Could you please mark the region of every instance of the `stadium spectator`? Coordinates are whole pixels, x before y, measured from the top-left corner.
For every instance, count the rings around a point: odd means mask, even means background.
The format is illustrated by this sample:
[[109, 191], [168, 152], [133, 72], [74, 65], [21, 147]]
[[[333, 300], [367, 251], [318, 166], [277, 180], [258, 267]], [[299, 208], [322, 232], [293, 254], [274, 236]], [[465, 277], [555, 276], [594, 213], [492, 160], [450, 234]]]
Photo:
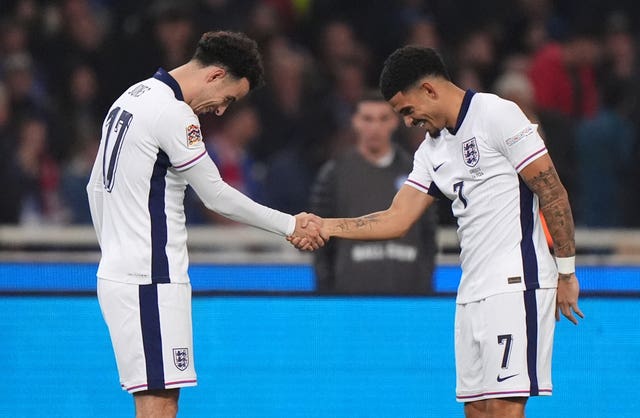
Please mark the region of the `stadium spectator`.
[[409, 19], [407, 33], [404, 43], [411, 45], [417, 45], [439, 49], [441, 44], [438, 29], [435, 20], [429, 16], [421, 16], [411, 16]]
[[[602, 106], [593, 118], [581, 121], [578, 127], [576, 152], [577, 160], [577, 178], [580, 197], [576, 206], [576, 223], [592, 227], [619, 227], [623, 225], [626, 212], [623, 201], [629, 190], [637, 189], [637, 185], [632, 185], [627, 182], [633, 165], [636, 132], [633, 124], [626, 116], [624, 84], [606, 87], [603, 97]], [[598, 190], [591, 194], [590, 190]]]
[[13, 194], [16, 199], [18, 222], [23, 225], [32, 225], [58, 223], [65, 222], [66, 215], [59, 194], [59, 169], [58, 165], [50, 153], [48, 141], [48, 127], [44, 119], [34, 118], [28, 118], [23, 120], [18, 128], [17, 143], [13, 160], [10, 164], [10, 186], [18, 189]]
[[329, 105], [326, 91], [318, 92], [314, 84], [318, 79], [312, 68], [313, 62], [304, 50], [288, 42], [283, 42], [280, 37], [271, 41], [266, 61], [267, 87], [256, 93], [255, 100], [263, 129], [261, 134], [251, 148], [254, 158], [265, 168], [264, 203], [281, 211], [299, 212], [307, 208], [310, 186], [318, 168], [328, 157], [330, 150], [328, 144], [337, 127], [333, 113], [334, 109]]
[[551, 41], [534, 53], [529, 71], [529, 75], [534, 87], [537, 108], [557, 111], [576, 120], [592, 117], [596, 114], [598, 107], [598, 95], [595, 70], [599, 56], [599, 41], [593, 33], [583, 28], [577, 28], [570, 32], [561, 42]]
[[464, 36], [457, 49], [457, 53], [454, 58], [455, 62], [454, 78], [456, 78], [463, 88], [469, 88], [475, 91], [487, 91], [493, 83], [496, 76], [497, 66], [496, 38], [490, 27], [480, 27], [474, 30], [471, 30]]
[[[352, 115], [351, 125], [355, 133], [355, 146], [325, 164], [322, 168], [315, 182], [310, 200], [310, 210], [321, 217], [356, 216], [384, 209], [407, 177], [412, 167], [412, 159], [405, 151], [393, 143], [392, 136], [399, 124], [399, 119], [378, 91], [364, 93], [359, 99]], [[405, 237], [390, 241], [361, 242], [345, 240], [333, 240], [314, 254], [314, 266], [316, 277], [317, 291], [326, 294], [429, 294], [432, 290], [432, 278], [437, 250], [435, 240], [436, 214], [433, 210], [427, 212]]]
[[[617, 187], [627, 190], [634, 190], [640, 182], [640, 147], [640, 62], [638, 49], [637, 34], [632, 31], [630, 17], [619, 10], [610, 14], [606, 20], [604, 37], [603, 60], [600, 69], [600, 80], [599, 87], [603, 97], [613, 98], [617, 96], [615, 110], [623, 125], [633, 124], [632, 142], [630, 154], [622, 159], [630, 159], [630, 165], [620, 172], [619, 167], [615, 170], [623, 176], [618, 176]], [[623, 209], [623, 218], [619, 225], [639, 227], [640, 221], [636, 209], [640, 204], [640, 196], [636, 193], [624, 193], [616, 203]], [[594, 199], [592, 191], [584, 191], [583, 199]], [[628, 127], [623, 129], [627, 132]]]
[[76, 137], [68, 159], [61, 167], [60, 188], [60, 195], [66, 211], [67, 221], [76, 224], [90, 224], [91, 220], [88, 202], [86, 198], [86, 185], [89, 180], [94, 160], [98, 150], [100, 135], [100, 126], [86, 126]]
[[51, 102], [46, 90], [45, 84], [38, 76], [32, 56], [27, 52], [19, 52], [6, 56], [2, 63], [2, 68], [4, 73], [5, 83], [9, 97], [12, 115], [15, 120], [22, 120], [34, 114], [50, 120], [51, 110]]
[[59, 118], [57, 124], [64, 133], [64, 139], [52, 144], [63, 163], [75, 158], [77, 150], [84, 147], [84, 140], [88, 132], [92, 132], [94, 141], [96, 140], [95, 134], [96, 126], [99, 126], [99, 120], [104, 117], [105, 110], [100, 102], [100, 89], [103, 85], [99, 80], [98, 76], [91, 65], [79, 63], [70, 66], [70, 72], [65, 79], [63, 92], [57, 100], [62, 110], [63, 117]]

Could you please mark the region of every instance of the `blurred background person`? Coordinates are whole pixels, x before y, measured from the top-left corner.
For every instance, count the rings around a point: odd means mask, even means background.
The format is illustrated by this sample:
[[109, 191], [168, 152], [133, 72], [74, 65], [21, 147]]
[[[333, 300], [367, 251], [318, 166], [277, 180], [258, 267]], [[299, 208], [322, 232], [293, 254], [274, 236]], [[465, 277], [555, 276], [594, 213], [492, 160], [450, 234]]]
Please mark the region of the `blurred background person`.
[[60, 174], [58, 165], [50, 153], [48, 139], [48, 126], [43, 119], [36, 117], [31, 117], [23, 120], [18, 127], [18, 134], [16, 147], [7, 172], [8, 178], [3, 179], [9, 186], [8, 195], [12, 197], [11, 205], [15, 205], [13, 218], [20, 224], [25, 225], [53, 224], [63, 222], [66, 216], [59, 193]]
[[[310, 210], [322, 217], [353, 217], [379, 210], [385, 209], [407, 177], [412, 168], [412, 158], [392, 141], [393, 133], [399, 125], [399, 118], [378, 91], [369, 91], [362, 96], [357, 104], [351, 120], [352, 127], [355, 134], [355, 145], [352, 149], [326, 163], [320, 171], [312, 191]], [[333, 240], [314, 254], [314, 267], [316, 275], [318, 292], [344, 294], [429, 294], [432, 290], [432, 277], [437, 249], [435, 240], [436, 220], [435, 211], [431, 210], [402, 238], [390, 241], [374, 242], [361, 242], [346, 240]]]
[[86, 192], [86, 184], [88, 183], [95, 158], [98, 151], [101, 132], [99, 125], [87, 125], [82, 131], [77, 133], [67, 159], [60, 169], [60, 196], [66, 212], [66, 216], [65, 221], [75, 224], [91, 224], [91, 219], [88, 201], [84, 195]]
[[[602, 105], [594, 117], [580, 122], [577, 131], [577, 178], [580, 198], [575, 206], [576, 224], [592, 227], [623, 227], [626, 213], [625, 196], [632, 190], [637, 190], [637, 182], [634, 186], [628, 182], [633, 165], [637, 165], [637, 160], [634, 162], [635, 126], [628, 117], [629, 108], [625, 100], [624, 84], [619, 82], [606, 88], [602, 98]], [[634, 211], [637, 217], [637, 207]]]
[[[600, 88], [602, 93], [606, 115], [599, 115], [602, 123], [602, 118], [617, 119], [622, 137], [613, 139], [614, 143], [609, 151], [614, 155], [608, 157], [614, 159], [616, 154], [626, 149], [628, 154], [623, 155], [620, 166], [616, 165], [613, 169], [618, 175], [615, 180], [618, 191], [615, 206], [622, 211], [622, 219], [617, 221], [617, 226], [640, 226], [640, 218], [637, 214], [637, 209], [640, 205], [640, 194], [625, 192], [635, 189], [640, 182], [640, 113], [640, 65], [637, 33], [633, 32], [631, 16], [617, 9], [610, 14], [606, 20], [603, 44], [603, 58], [600, 69]], [[582, 155], [581, 160], [585, 169], [589, 166], [589, 155]], [[583, 198], [594, 199], [594, 193], [585, 189]]]
[[534, 53], [529, 70], [529, 75], [533, 85], [536, 103], [539, 109], [553, 110], [576, 120], [592, 117], [598, 111], [598, 94], [596, 78], [596, 68], [600, 55], [600, 43], [596, 33], [589, 24], [580, 22], [567, 29], [567, 33], [561, 36], [561, 41], [551, 40], [541, 47]]
[[331, 155], [331, 138], [339, 126], [335, 118], [335, 110], [331, 104], [327, 87], [318, 88], [318, 77], [315, 70], [315, 62], [306, 49], [281, 37], [270, 40], [265, 61], [265, 73], [268, 81], [266, 87], [256, 93], [255, 100], [262, 127], [261, 135], [251, 145], [251, 152], [258, 164], [264, 168], [264, 204], [282, 211], [292, 211], [296, 213], [308, 210], [308, 198], [312, 182], [318, 169]]

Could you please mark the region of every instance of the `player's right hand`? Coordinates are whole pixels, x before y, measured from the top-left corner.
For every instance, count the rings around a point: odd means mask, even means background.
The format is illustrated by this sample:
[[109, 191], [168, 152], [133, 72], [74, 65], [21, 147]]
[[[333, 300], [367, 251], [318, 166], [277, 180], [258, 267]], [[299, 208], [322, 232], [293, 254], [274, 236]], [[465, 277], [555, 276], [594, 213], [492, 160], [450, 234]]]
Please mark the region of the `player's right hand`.
[[581, 318], [585, 317], [578, 306], [579, 288], [579, 284], [574, 272], [570, 274], [560, 274], [558, 281], [556, 313], [556, 320], [560, 321], [560, 313], [576, 325], [578, 324], [578, 320], [574, 317], [573, 312]]
[[316, 215], [303, 212], [296, 215], [296, 227], [293, 234], [286, 239], [298, 249], [306, 251], [312, 251], [324, 246], [325, 240], [321, 234], [321, 229], [323, 221], [321, 218]]

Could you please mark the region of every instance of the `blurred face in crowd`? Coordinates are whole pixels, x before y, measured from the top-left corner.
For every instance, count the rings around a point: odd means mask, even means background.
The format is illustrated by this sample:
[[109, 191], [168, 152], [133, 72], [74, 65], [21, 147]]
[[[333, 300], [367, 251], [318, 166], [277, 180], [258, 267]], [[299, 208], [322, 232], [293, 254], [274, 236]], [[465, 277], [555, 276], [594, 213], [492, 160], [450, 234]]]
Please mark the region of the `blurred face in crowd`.
[[196, 96], [191, 100], [189, 104], [197, 115], [201, 115], [212, 112], [220, 117], [231, 104], [247, 95], [250, 89], [249, 81], [245, 78], [239, 78], [234, 77], [224, 69], [216, 66], [208, 66], [203, 73], [203, 81], [202, 86]]
[[402, 116], [404, 122], [407, 127], [417, 126], [426, 129], [431, 137], [435, 138], [440, 135], [440, 131], [446, 127], [447, 123], [446, 117], [443, 109], [438, 87], [440, 82], [439, 79], [429, 77], [423, 79], [418, 83], [403, 92], [399, 92], [390, 99], [389, 102], [395, 111]]
[[384, 101], [363, 101], [358, 104], [355, 113], [352, 118], [352, 124], [357, 136], [358, 145], [365, 147], [371, 152], [374, 152], [388, 149], [391, 143], [391, 136], [399, 124], [398, 118], [389, 104]]
[[577, 37], [568, 43], [564, 50], [564, 56], [568, 65], [577, 67], [585, 65], [587, 66], [596, 64], [600, 58], [601, 54], [601, 46], [599, 41], [591, 37], [585, 36], [583, 37]]
[[260, 133], [261, 129], [260, 121], [256, 109], [250, 106], [246, 106], [233, 109], [227, 116], [225, 122], [225, 132], [229, 133], [228, 138], [233, 140], [237, 146], [243, 148], [247, 145]]

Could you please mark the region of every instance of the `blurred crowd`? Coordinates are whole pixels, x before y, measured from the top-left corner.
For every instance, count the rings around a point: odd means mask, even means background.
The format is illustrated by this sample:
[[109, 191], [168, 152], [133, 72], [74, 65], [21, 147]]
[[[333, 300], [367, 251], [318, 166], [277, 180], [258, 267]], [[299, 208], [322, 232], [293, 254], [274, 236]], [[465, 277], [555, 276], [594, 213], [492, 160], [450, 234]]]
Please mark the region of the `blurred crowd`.
[[[4, 185], [0, 206], [0, 224], [66, 224], [91, 222], [84, 190], [98, 146], [103, 118], [112, 102], [129, 86], [152, 75], [159, 66], [169, 70], [188, 61], [202, 31], [223, 29], [243, 31], [258, 41], [264, 58], [267, 85], [230, 109], [222, 118], [207, 116], [201, 120], [208, 151], [227, 182], [261, 203], [293, 214], [308, 209], [310, 189], [320, 165], [354, 145], [349, 120], [358, 97], [375, 85], [385, 57], [400, 45], [417, 44], [438, 49], [449, 66], [453, 80], [463, 88], [496, 93], [518, 103], [540, 130], [570, 196], [577, 225], [593, 227], [640, 227], [636, 209], [640, 204], [640, 133], [639, 20], [632, 0], [496, 0], [474, 1], [452, 0], [200, 0], [165, 1], [87, 0], [2, 0], [0, 8], [0, 179]], [[190, 191], [185, 201], [189, 223], [222, 223], [223, 219], [205, 211]], [[394, 139], [412, 153], [424, 136], [423, 130], [400, 128]], [[453, 222], [445, 203], [439, 207], [441, 224]]]

